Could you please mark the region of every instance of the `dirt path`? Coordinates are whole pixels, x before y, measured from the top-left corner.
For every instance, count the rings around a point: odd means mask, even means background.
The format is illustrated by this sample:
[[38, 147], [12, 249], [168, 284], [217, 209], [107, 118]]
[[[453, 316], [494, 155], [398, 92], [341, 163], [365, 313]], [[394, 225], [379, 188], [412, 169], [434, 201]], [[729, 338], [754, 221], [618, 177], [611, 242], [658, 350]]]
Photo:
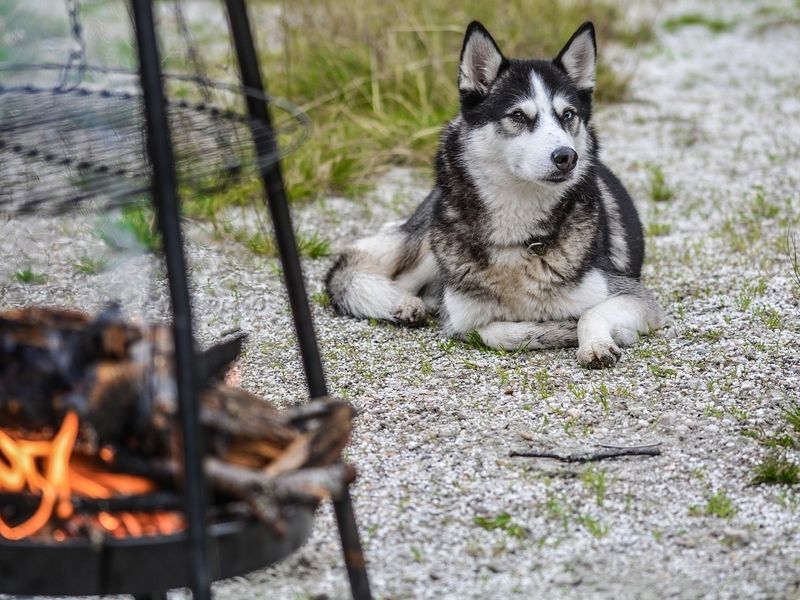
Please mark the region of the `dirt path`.
[[[649, 232], [646, 277], [674, 318], [674, 327], [627, 354], [616, 370], [597, 374], [580, 370], [571, 351], [503, 357], [449, 344], [435, 331], [405, 331], [318, 315], [333, 388], [362, 411], [350, 456], [362, 470], [355, 496], [377, 595], [387, 598], [746, 598], [794, 598], [800, 596], [800, 537], [797, 487], [749, 485], [754, 468], [769, 451], [746, 433], [763, 430], [770, 436], [787, 430], [780, 413], [800, 390], [798, 289], [786, 251], [786, 233], [800, 209], [800, 47], [796, 5], [757, 9], [753, 2], [668, 4], [659, 23], [690, 21], [689, 14], [706, 14], [705, 24], [658, 30], [657, 42], [639, 50], [619, 50], [620, 65], [635, 65], [632, 102], [599, 109], [597, 121], [606, 160], [633, 190]], [[284, 566], [221, 588], [229, 598], [248, 598], [254, 583], [281, 595], [346, 597], [331, 515], [326, 510], [309, 546]], [[597, 442], [627, 444], [662, 442], [663, 456], [653, 459], [626, 459], [585, 468], [507, 457], [509, 449], [528, 446], [588, 446]], [[347, 215], [334, 228], [337, 240], [374, 226], [387, 216], [376, 208], [372, 216], [352, 223]], [[664, 175], [664, 202], [651, 200], [659, 169]], [[313, 265], [309, 278], [317, 288], [325, 265]], [[419, 200], [424, 188], [399, 193]]]
[[[616, 49], [622, 69], [634, 68], [631, 102], [597, 109], [604, 158], [633, 192], [649, 232], [645, 278], [672, 315], [674, 326], [627, 352], [615, 370], [591, 373], [578, 367], [572, 350], [510, 355], [489, 353], [447, 340], [435, 329], [409, 330], [338, 318], [316, 301], [314, 309], [333, 393], [351, 401], [360, 412], [349, 457], [361, 470], [354, 496], [376, 598], [797, 598], [800, 594], [799, 486], [750, 486], [755, 468], [790, 429], [781, 416], [800, 391], [798, 284], [785, 245], [789, 229], [800, 233], [796, 220], [800, 203], [800, 13], [796, 2], [739, 2], [669, 2], [658, 16], [658, 40], [638, 50]], [[244, 385], [280, 403], [301, 398], [304, 387], [277, 267], [236, 247], [212, 246], [205, 231], [194, 231], [190, 248], [197, 313], [214, 317], [203, 321], [200, 335], [207, 338], [235, 323], [253, 333], [243, 368]], [[116, 295], [155, 314], [165, 314], [163, 288], [146, 283], [150, 275], [162, 279], [152, 259], [123, 255], [113, 272], [86, 275], [72, 267], [81, 255], [102, 253], [102, 241], [79, 220], [55, 227], [47, 220], [0, 224], [0, 306], [33, 301], [68, 302], [91, 308]], [[348, 592], [331, 510], [325, 507], [308, 545], [280, 566], [216, 585], [220, 600], [263, 598], [346, 598]], [[341, 243], [405, 212], [425, 195], [427, 182], [396, 171], [368, 202], [331, 199], [299, 211], [298, 224]], [[512, 448], [591, 447], [595, 444], [661, 443], [662, 455], [575, 466], [507, 456]], [[25, 264], [50, 276], [41, 287], [10, 283]], [[306, 262], [310, 292], [319, 292], [329, 259]], [[691, 14], [705, 15], [697, 25], [681, 26]], [[798, 447], [778, 451], [797, 463]]]

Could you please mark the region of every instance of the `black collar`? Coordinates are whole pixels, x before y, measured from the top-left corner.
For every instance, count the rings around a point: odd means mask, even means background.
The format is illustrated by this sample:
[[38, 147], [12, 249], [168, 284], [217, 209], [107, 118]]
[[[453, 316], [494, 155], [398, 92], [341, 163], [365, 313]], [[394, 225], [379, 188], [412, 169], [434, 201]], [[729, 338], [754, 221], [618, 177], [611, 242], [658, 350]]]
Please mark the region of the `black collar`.
[[577, 201], [573, 196], [568, 195], [558, 202], [550, 214], [555, 226], [552, 233], [538, 236], [531, 236], [524, 240], [521, 244], [530, 256], [543, 256], [556, 240], [560, 231], [561, 226], [574, 207]]

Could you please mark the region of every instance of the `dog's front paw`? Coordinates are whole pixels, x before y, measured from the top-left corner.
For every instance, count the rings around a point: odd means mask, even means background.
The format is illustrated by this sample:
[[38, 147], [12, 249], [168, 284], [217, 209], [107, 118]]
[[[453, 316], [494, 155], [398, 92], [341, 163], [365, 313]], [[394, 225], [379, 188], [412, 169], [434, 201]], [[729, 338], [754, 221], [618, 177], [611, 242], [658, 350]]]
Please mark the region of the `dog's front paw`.
[[622, 352], [612, 339], [600, 339], [598, 340], [592, 340], [579, 346], [577, 353], [577, 359], [581, 365], [589, 368], [598, 369], [613, 367], [621, 356]]
[[421, 298], [414, 296], [408, 296], [400, 301], [393, 315], [393, 319], [397, 324], [410, 327], [417, 327], [425, 324], [427, 316], [425, 305]]

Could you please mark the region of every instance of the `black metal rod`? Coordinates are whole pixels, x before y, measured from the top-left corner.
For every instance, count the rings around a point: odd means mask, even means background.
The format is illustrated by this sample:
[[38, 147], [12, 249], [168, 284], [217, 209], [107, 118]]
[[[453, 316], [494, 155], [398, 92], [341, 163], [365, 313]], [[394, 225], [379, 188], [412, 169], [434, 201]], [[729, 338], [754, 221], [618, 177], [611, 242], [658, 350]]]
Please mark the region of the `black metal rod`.
[[341, 497], [333, 501], [334, 510], [352, 595], [355, 600], [368, 600], [372, 598], [364, 554], [361, 543], [349, 488], [346, 487]]
[[[260, 169], [262, 180], [267, 197], [291, 307], [310, 396], [314, 398], [327, 396], [328, 392], [321, 358], [316, 338], [279, 161], [275, 136], [272, 127], [267, 102], [252, 95], [247, 95], [248, 112], [254, 119], [252, 125], [257, 155], [265, 160]], [[353, 508], [349, 492], [345, 492], [344, 496], [333, 502], [352, 594], [355, 600], [370, 600], [372, 596]], [[264, 88], [249, 20], [244, 0], [226, 0], [226, 7], [243, 86], [263, 94]]]
[[206, 488], [202, 466], [203, 447], [198, 416], [194, 344], [190, 298], [183, 246], [174, 162], [162, 80], [159, 52], [151, 0], [131, 0], [140, 65], [140, 73], [147, 130], [147, 149], [152, 169], [152, 184], [168, 277], [173, 316], [173, 329], [177, 391], [183, 440], [185, 478], [184, 497], [188, 531], [190, 564], [189, 569], [191, 588], [194, 600], [210, 600], [210, 574], [205, 531], [206, 499]]
[[[248, 113], [257, 120], [253, 124], [257, 156], [266, 158], [267, 163], [260, 170], [266, 193], [293, 316], [309, 391], [311, 398], [326, 396], [328, 392], [314, 328], [285, 191], [281, 169], [277, 159], [277, 143], [273, 132], [267, 102], [252, 95], [247, 95]], [[226, 0], [230, 26], [244, 86], [260, 92], [264, 90], [246, 8], [243, 0]]]

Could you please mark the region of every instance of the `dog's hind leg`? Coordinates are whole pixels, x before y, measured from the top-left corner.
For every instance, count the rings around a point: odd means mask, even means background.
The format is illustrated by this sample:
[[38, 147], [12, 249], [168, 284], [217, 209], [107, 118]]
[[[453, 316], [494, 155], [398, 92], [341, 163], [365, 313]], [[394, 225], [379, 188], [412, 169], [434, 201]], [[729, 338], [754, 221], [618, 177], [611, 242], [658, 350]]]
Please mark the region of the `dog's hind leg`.
[[483, 343], [492, 348], [500, 348], [508, 350], [525, 349], [541, 349], [573, 346], [577, 345], [577, 320], [565, 320], [564, 321], [538, 322], [518, 322], [496, 321], [475, 329]]
[[615, 365], [621, 355], [620, 347], [629, 346], [636, 342], [640, 334], [645, 334], [664, 326], [665, 315], [649, 291], [636, 280], [619, 277], [613, 277], [609, 286], [616, 289], [617, 294], [586, 311], [579, 319], [577, 327], [578, 347], [577, 358], [582, 365], [592, 368], [605, 368]]
[[481, 341], [489, 347], [508, 350], [527, 349], [540, 349], [573, 346], [577, 345], [577, 321], [572, 319], [544, 322], [518, 322], [497, 320], [486, 323], [487, 316], [492, 314], [492, 306], [474, 298], [446, 289], [443, 296], [443, 305], [444, 329], [448, 334], [463, 339], [474, 330], [480, 337]]
[[364, 318], [373, 318], [410, 326], [419, 325], [425, 322], [427, 315], [425, 303], [417, 294], [437, 276], [438, 268], [426, 239], [414, 239], [405, 233], [397, 222], [386, 226], [377, 234], [357, 241], [343, 252], [328, 274], [325, 284], [333, 306], [339, 313]]

